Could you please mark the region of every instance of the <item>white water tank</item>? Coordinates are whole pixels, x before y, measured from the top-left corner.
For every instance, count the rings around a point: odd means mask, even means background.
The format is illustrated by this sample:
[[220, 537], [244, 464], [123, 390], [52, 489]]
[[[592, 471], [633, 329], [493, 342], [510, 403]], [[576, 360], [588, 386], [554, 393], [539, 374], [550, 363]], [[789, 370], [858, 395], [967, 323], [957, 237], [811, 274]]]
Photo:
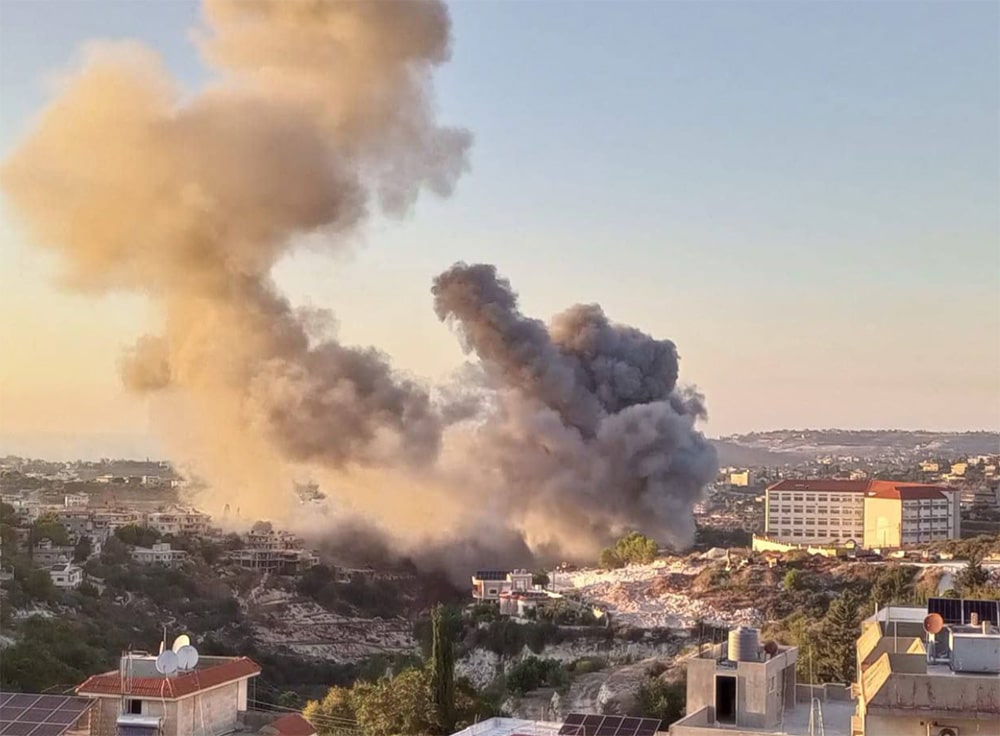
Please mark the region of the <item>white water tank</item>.
[[740, 626], [731, 630], [728, 635], [728, 660], [733, 661], [759, 661], [759, 631], [755, 628]]

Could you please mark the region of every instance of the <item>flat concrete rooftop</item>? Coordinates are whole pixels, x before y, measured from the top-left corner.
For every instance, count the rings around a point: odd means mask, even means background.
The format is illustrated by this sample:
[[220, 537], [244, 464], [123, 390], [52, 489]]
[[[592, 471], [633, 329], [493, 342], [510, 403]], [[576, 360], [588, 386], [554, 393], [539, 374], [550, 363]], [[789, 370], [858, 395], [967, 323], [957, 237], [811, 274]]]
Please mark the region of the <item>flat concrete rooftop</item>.
[[[752, 728], [716, 723], [703, 726], [687, 725], [680, 721], [671, 728], [671, 734], [681, 734], [685, 736], [708, 736], [712, 734], [723, 736], [730, 733], [766, 736], [810, 736], [809, 723], [810, 712], [808, 703], [798, 702], [794, 709], [786, 709], [783, 713], [783, 723], [773, 728]], [[829, 700], [822, 703], [822, 713], [825, 736], [851, 736], [851, 717], [855, 714], [856, 700]], [[820, 733], [818, 725], [815, 732]]]

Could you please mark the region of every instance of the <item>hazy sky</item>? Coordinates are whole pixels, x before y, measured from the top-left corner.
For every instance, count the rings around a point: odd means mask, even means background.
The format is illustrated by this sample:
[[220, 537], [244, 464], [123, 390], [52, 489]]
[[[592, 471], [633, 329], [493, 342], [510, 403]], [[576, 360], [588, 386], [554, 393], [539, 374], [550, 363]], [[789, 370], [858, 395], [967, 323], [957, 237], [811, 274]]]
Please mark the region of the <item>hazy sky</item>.
[[[430, 278], [457, 260], [495, 262], [520, 292], [525, 311], [544, 318], [574, 302], [600, 302], [611, 317], [678, 343], [683, 378], [707, 394], [710, 435], [782, 427], [998, 428], [1000, 424], [1000, 83], [997, 3], [993, 2], [560, 2], [452, 3], [454, 55], [436, 80], [442, 119], [468, 127], [475, 135], [470, 170], [450, 200], [423, 199], [404, 221], [375, 220], [357, 251], [345, 258], [301, 251], [279, 266], [278, 280], [296, 302], [334, 308], [346, 342], [379, 346], [409, 373], [435, 380], [462, 362], [459, 344], [431, 311]], [[138, 295], [91, 298], [58, 290], [58, 261], [26, 244], [5, 212], [0, 242], [0, 450], [44, 454], [156, 452], [144, 403], [125, 394], [116, 377], [119, 352], [158, 317]], [[73, 63], [79, 44], [94, 38], [137, 38], [160, 51], [171, 70], [193, 89], [206, 77], [188, 34], [199, 18], [197, 5], [180, 0], [131, 2], [0, 0], [0, 153], [9, 152], [43, 104], [53, 74]]]

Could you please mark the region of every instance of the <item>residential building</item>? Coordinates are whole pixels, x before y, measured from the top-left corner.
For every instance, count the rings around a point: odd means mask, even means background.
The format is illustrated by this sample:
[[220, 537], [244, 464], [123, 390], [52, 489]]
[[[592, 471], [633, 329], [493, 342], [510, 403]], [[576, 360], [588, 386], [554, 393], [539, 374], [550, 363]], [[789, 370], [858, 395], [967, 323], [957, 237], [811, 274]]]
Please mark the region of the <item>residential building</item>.
[[76, 689], [77, 694], [98, 701], [93, 713], [91, 729], [93, 736], [117, 736], [121, 733], [138, 736], [201, 736], [230, 733], [242, 728], [247, 710], [251, 680], [260, 674], [261, 667], [247, 657], [200, 657], [195, 669], [164, 675], [157, 671], [155, 665], [156, 657], [143, 654], [130, 654], [123, 657], [119, 669], [90, 677]]
[[[838, 699], [818, 688], [821, 699], [809, 688], [799, 693], [796, 684], [797, 648], [778, 645], [770, 641], [761, 647], [756, 630], [740, 628], [731, 631], [727, 642], [704, 648], [687, 660], [686, 715], [668, 727], [671, 736], [749, 736], [753, 734], [787, 734], [799, 736], [821, 732], [810, 730], [810, 721], [822, 721], [824, 736], [849, 736], [853, 705], [846, 688], [836, 691], [843, 696]], [[808, 702], [798, 703], [800, 693]]]
[[751, 482], [751, 471], [747, 469], [738, 471], [730, 472], [729, 477], [729, 485], [737, 487], [748, 487]]
[[141, 564], [161, 564], [167, 566], [174, 566], [186, 560], [188, 555], [186, 551], [172, 549], [170, 543], [154, 543], [151, 548], [139, 547], [133, 547], [130, 552], [132, 559]]
[[[857, 643], [858, 682], [855, 687], [858, 696], [856, 713], [852, 720], [852, 736], [965, 736], [1000, 733], [1000, 636], [993, 622], [984, 620], [981, 624], [948, 623], [938, 614], [928, 615], [926, 608], [894, 607], [885, 616], [867, 619]], [[913, 625], [918, 618], [922, 619], [919, 630]]]
[[984, 484], [971, 487], [963, 488], [960, 493], [960, 504], [962, 508], [980, 508], [985, 509], [997, 507], [1000, 503], [998, 500], [998, 489]]
[[211, 519], [209, 515], [196, 510], [177, 506], [174, 506], [157, 512], [149, 513], [146, 518], [146, 525], [164, 535], [204, 535], [208, 530], [208, 526]]
[[229, 561], [247, 569], [261, 570], [284, 575], [293, 575], [304, 571], [318, 564], [319, 560], [318, 556], [310, 550], [292, 548], [288, 549], [269, 549], [245, 548], [227, 553], [226, 557]]
[[36, 544], [32, 550], [32, 561], [40, 567], [48, 567], [60, 563], [72, 561], [74, 554], [74, 546], [59, 546], [53, 545], [52, 541], [48, 539], [43, 539]]
[[0, 730], [4, 734], [18, 735], [59, 736], [92, 736], [91, 718], [94, 702], [86, 698], [49, 694], [0, 692]]
[[57, 588], [64, 590], [76, 589], [83, 583], [83, 569], [77, 565], [70, 562], [61, 562], [50, 567], [48, 571], [53, 584]]
[[812, 545], [846, 546], [850, 543], [865, 547], [895, 547], [937, 540], [958, 538], [960, 531], [959, 497], [955, 491], [944, 486], [876, 480], [799, 480], [785, 479], [768, 487], [765, 494], [765, 537], [779, 542]]
[[145, 519], [142, 512], [126, 509], [107, 510], [95, 511], [90, 515], [91, 528], [95, 536], [100, 539], [105, 539], [117, 529], [130, 525], [140, 526], [144, 525]]
[[499, 601], [501, 594], [522, 593], [533, 590], [533, 576], [530, 571], [522, 570], [479, 570], [472, 577], [472, 594], [474, 599], [482, 601]]
[[957, 462], [951, 464], [950, 469], [950, 474], [953, 476], [964, 476], [968, 467], [968, 462]]
[[85, 494], [70, 493], [64, 496], [64, 508], [74, 508], [85, 507], [89, 505], [90, 499], [89, 495]]
[[922, 472], [929, 473], [939, 473], [939, 463], [935, 461], [922, 461], [920, 464], [920, 468]]

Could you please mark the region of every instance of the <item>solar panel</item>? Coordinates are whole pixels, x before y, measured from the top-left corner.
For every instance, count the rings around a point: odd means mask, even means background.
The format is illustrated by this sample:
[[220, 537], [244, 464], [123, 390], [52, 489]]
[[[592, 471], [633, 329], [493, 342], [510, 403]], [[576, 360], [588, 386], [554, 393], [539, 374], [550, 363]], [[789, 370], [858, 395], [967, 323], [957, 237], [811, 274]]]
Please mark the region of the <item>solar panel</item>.
[[973, 612], [978, 614], [980, 622], [987, 621], [1000, 626], [1000, 602], [996, 601], [966, 599], [928, 598], [928, 613], [939, 613], [946, 624], [960, 625], [969, 623]]
[[560, 736], [653, 736], [659, 729], [661, 721], [657, 719], [615, 716], [587, 715], [576, 713], [572, 713], [567, 716], [559, 731]]
[[481, 580], [490, 580], [501, 581], [506, 580], [508, 573], [506, 570], [480, 570], [475, 573], [474, 578]]
[[958, 599], [934, 598], [929, 598], [927, 605], [928, 614], [938, 613], [946, 624], [958, 624], [962, 623], [962, 601]]
[[980, 623], [987, 621], [995, 625], [1000, 625], [1000, 602], [996, 601], [977, 600], [965, 599], [962, 603], [966, 622], [970, 622], [972, 612], [977, 613]]
[[94, 702], [86, 698], [57, 695], [43, 695], [23, 693], [0, 693], [0, 736], [60, 736], [75, 727]]

